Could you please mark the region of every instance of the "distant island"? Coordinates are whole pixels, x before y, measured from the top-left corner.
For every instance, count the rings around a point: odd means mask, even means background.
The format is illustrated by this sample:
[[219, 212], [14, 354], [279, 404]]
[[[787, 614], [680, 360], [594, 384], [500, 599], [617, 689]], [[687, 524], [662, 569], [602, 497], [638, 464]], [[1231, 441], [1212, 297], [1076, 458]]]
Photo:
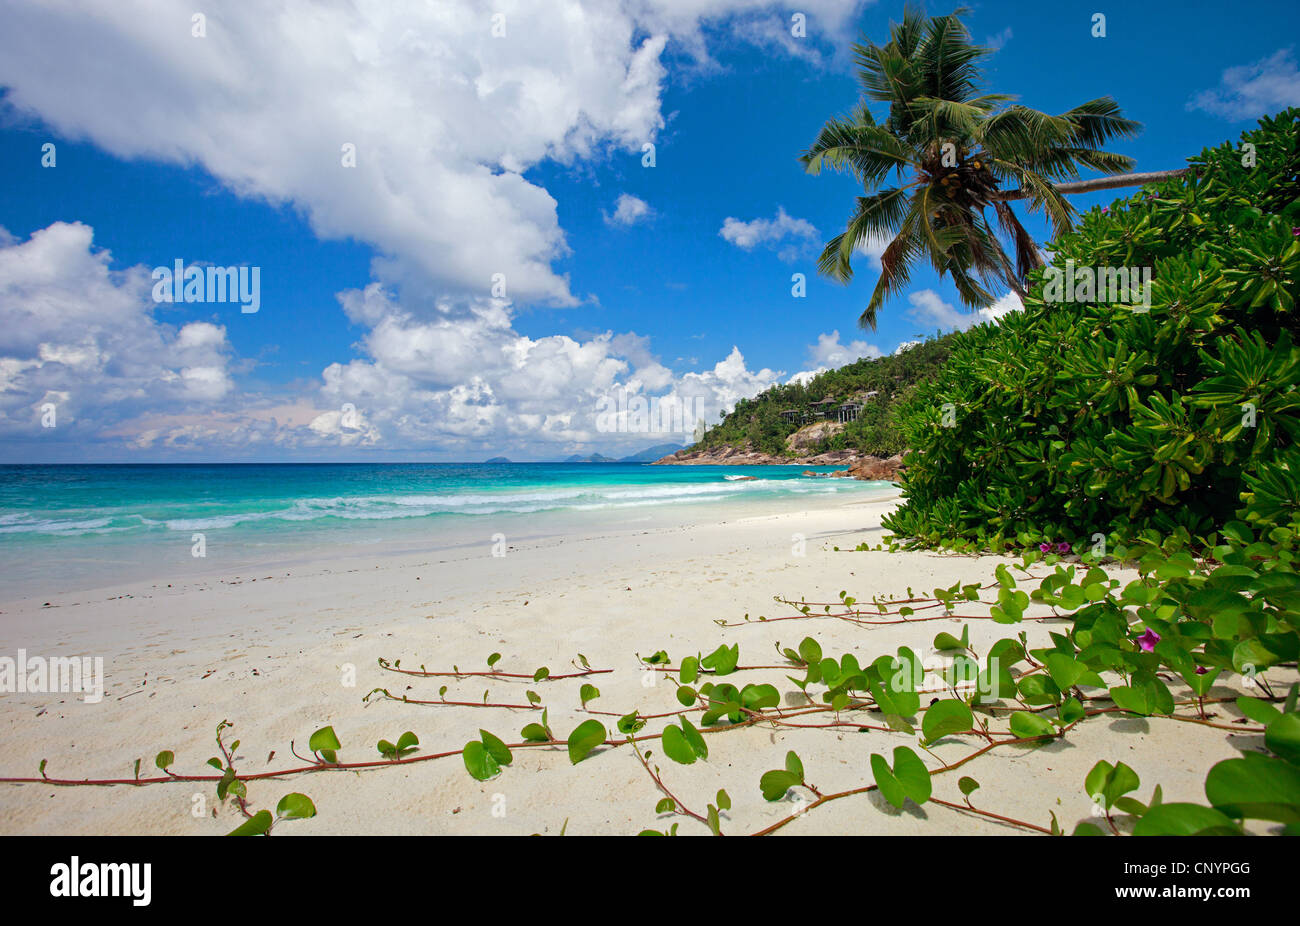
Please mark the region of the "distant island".
[[507, 464], [512, 462], [511, 460], [503, 456], [496, 456], [485, 461], [486, 464]]
[[599, 453], [594, 453], [587, 455], [575, 454], [561, 461], [565, 463], [651, 463], [665, 456], [684, 449], [683, 445], [667, 443], [653, 446], [631, 455], [619, 458], [612, 458]]

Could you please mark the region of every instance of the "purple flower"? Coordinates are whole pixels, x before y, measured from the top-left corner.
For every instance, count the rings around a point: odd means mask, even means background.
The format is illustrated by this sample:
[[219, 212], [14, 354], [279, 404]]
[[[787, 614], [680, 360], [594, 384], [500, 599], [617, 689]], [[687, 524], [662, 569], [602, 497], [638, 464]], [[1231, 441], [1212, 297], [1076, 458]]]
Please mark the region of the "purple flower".
[[1041, 553], [1049, 553], [1052, 549], [1052, 545], [1049, 543], [1040, 543], [1039, 548]]
[[1070, 552], [1070, 544], [1066, 542], [1061, 542], [1057, 544], [1057, 551], [1064, 554]]
[[1159, 635], [1149, 628], [1136, 640], [1139, 646], [1144, 652], [1152, 652], [1159, 641], [1161, 639]]
[[1103, 214], [1108, 214], [1110, 208], [1106, 207], [1102, 207], [1101, 212]]
[[1197, 666], [1195, 670], [1195, 675], [1202, 675], [1207, 674], [1208, 670], [1205, 666]]
[[1292, 231], [1293, 237], [1300, 237], [1300, 227], [1293, 227]]

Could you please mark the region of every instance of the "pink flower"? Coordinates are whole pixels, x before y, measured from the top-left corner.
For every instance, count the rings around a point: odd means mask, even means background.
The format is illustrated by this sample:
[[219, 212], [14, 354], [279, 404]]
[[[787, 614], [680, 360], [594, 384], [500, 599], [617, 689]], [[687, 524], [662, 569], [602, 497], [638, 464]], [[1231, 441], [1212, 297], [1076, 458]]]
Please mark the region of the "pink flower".
[[1205, 666], [1197, 666], [1195, 670], [1195, 675], [1202, 675], [1207, 674], [1208, 670]]
[[1102, 207], [1101, 212], [1103, 214], [1108, 214], [1110, 208], [1106, 207]]
[[1049, 553], [1052, 549], [1052, 545], [1049, 543], [1040, 543], [1039, 548], [1041, 553]]
[[1136, 640], [1139, 646], [1144, 652], [1152, 652], [1159, 641], [1161, 639], [1159, 635], [1149, 628]]
[[1057, 551], [1060, 553], [1066, 553], [1070, 552], [1070, 545], [1066, 542], [1061, 542], [1057, 544]]

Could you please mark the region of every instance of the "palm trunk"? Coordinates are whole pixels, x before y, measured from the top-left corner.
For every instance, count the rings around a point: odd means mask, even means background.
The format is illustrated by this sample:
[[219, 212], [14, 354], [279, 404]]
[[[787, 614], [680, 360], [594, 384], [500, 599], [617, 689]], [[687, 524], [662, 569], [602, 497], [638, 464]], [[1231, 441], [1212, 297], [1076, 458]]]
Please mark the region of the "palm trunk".
[[[1188, 173], [1192, 168], [1183, 168], [1175, 170], [1125, 174], [1073, 182], [1052, 184], [1056, 191], [1062, 194], [1076, 194], [1153, 183], [1182, 176]], [[988, 198], [992, 200], [1009, 201], [1028, 198], [1030, 194], [1022, 189], [992, 192]]]

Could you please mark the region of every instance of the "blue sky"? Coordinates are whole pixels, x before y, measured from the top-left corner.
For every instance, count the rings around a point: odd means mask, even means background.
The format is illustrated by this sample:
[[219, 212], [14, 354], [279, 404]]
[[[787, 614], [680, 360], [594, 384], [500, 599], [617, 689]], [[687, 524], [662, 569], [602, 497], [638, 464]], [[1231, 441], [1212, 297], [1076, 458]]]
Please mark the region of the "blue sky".
[[[580, 2], [402, 4], [273, 2], [252, 18], [245, 4], [212, 4], [197, 36], [190, 6], [167, 0], [142, 17], [127, 4], [8, 3], [0, 14], [0, 169], [5, 177], [0, 220], [0, 462], [330, 459], [553, 459], [575, 452], [627, 453], [686, 434], [600, 432], [594, 410], [602, 395], [673, 396], [715, 416], [737, 399], [802, 372], [894, 350], [904, 341], [969, 322], [949, 284], [922, 267], [907, 293], [882, 309], [875, 332], [855, 328], [877, 275], [864, 254], [848, 287], [818, 277], [814, 261], [825, 239], [841, 230], [857, 191], [850, 177], [805, 175], [796, 159], [828, 117], [846, 112], [858, 98], [847, 45], [861, 33], [883, 42], [901, 3], [808, 2], [806, 38], [790, 35], [792, 7], [727, 0]], [[975, 39], [999, 47], [985, 65], [988, 88], [1050, 112], [1109, 94], [1146, 130], [1113, 146], [1145, 170], [1169, 169], [1300, 98], [1294, 41], [1300, 20], [1294, 3], [1252, 3], [1248, 18], [1216, 4], [1145, 3], [1106, 10], [1105, 37], [1092, 36], [1095, 4], [977, 3], [965, 19]], [[246, 315], [234, 304], [155, 304], [149, 272], [177, 261], [260, 268], [261, 310]], [[807, 275], [807, 298], [791, 297], [791, 274]], [[342, 144], [357, 145], [357, 167], [342, 166]], [[1080, 211], [1114, 196], [1074, 197]], [[505, 275], [506, 299], [490, 291], [496, 272]], [[55, 167], [41, 166], [44, 144], [55, 144]], [[655, 166], [642, 166], [644, 142], [654, 143]], [[1041, 243], [1047, 229], [1033, 216], [1026, 223]]]

